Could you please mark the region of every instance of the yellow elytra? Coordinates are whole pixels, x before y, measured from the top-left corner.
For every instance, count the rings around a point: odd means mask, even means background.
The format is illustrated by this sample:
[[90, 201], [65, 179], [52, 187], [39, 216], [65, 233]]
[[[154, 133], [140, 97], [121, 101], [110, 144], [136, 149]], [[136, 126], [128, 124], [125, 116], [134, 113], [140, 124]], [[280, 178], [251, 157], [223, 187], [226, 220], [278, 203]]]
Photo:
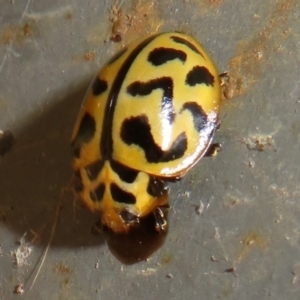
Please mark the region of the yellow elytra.
[[74, 128], [72, 143], [74, 157], [73, 166], [75, 177], [75, 188], [83, 201], [92, 211], [99, 212], [103, 224], [117, 233], [127, 233], [132, 226], [138, 226], [139, 219], [146, 216], [150, 213], [154, 213], [157, 221], [155, 225], [159, 229], [164, 229], [163, 209], [168, 203], [168, 189], [164, 183], [181, 177], [204, 155], [211, 142], [219, 121], [219, 112], [221, 95], [219, 75], [214, 64], [200, 44], [190, 36], [176, 31], [154, 35], [133, 43], [124, 48], [103, 67], [89, 89], [84, 104]]

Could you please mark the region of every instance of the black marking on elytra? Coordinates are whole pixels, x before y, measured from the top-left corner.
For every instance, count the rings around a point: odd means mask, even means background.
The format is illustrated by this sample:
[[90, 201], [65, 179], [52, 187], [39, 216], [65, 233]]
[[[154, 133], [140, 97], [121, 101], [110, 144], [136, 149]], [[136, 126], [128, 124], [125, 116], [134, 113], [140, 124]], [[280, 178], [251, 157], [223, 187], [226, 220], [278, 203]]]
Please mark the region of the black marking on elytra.
[[163, 96], [166, 97], [171, 98], [173, 95], [173, 81], [171, 77], [162, 77], [160, 78], [154, 79], [146, 82], [136, 81], [130, 84], [127, 88], [127, 93], [128, 93], [132, 96], [146, 96], [152, 93], [153, 90], [158, 89], [162, 89], [163, 91]]
[[136, 58], [139, 54], [157, 35], [155, 35], [146, 39], [142, 42], [134, 49], [132, 51], [128, 56], [122, 65], [113, 83], [108, 96], [108, 101], [107, 101], [104, 114], [105, 118], [104, 118], [102, 134], [100, 143], [100, 147], [103, 160], [110, 159], [113, 152], [113, 145], [112, 132], [113, 118], [116, 102], [117, 104], [118, 97], [121, 87], [129, 69]]
[[150, 52], [148, 56], [148, 60], [151, 64], [155, 66], [159, 66], [164, 64], [170, 61], [177, 59], [184, 63], [186, 60], [187, 55], [183, 51], [172, 48], [166, 48], [160, 47], [162, 48], [156, 48]]
[[92, 89], [93, 93], [94, 96], [98, 96], [105, 92], [107, 90], [108, 86], [107, 82], [105, 80], [101, 79], [97, 76], [94, 81], [92, 85]]
[[127, 50], [127, 47], [125, 47], [122, 49], [111, 58], [107, 63], [107, 65], [109, 65], [113, 63], [119, 59]]
[[73, 178], [73, 185], [75, 192], [81, 192], [84, 188], [82, 181], [82, 180], [81, 176], [80, 171], [76, 171], [75, 173], [74, 171]]
[[132, 96], [145, 96], [150, 95], [153, 91], [160, 88], [163, 92], [161, 104], [161, 110], [160, 117], [168, 120], [170, 124], [174, 121], [175, 114], [172, 101], [173, 101], [173, 82], [172, 78], [168, 77], [161, 77], [145, 82], [136, 81], [130, 84], [127, 88], [127, 92]]
[[130, 204], [134, 204], [136, 203], [136, 199], [134, 195], [131, 193], [127, 192], [123, 190], [118, 186], [114, 183], [111, 183], [110, 188], [110, 190], [113, 200], [120, 203]]
[[93, 202], [98, 202], [102, 200], [103, 198], [103, 197], [105, 190], [105, 185], [102, 183], [100, 183], [94, 190], [90, 191], [90, 197]]
[[136, 145], [143, 149], [146, 158], [148, 162], [153, 163], [166, 162], [174, 160], [181, 158], [184, 154], [187, 148], [187, 138], [184, 132], [180, 134], [172, 144], [169, 150], [163, 151], [155, 142], [151, 133], [151, 128], [148, 119], [146, 115], [142, 115], [137, 117], [132, 117], [128, 119], [125, 119], [122, 125], [120, 135], [123, 141], [128, 145]]
[[138, 174], [138, 171], [131, 169], [111, 159], [110, 164], [114, 172], [118, 174], [121, 179], [122, 180], [128, 183], [133, 183], [135, 180]]
[[158, 178], [153, 176], [149, 176], [149, 180], [147, 188], [148, 195], [149, 194], [154, 197], [159, 197], [168, 194], [169, 190], [170, 189], [166, 186], [164, 181]]
[[186, 83], [190, 86], [194, 86], [198, 84], [204, 84], [208, 86], [213, 86], [214, 82], [214, 77], [209, 71], [206, 67], [202, 66], [194, 66], [192, 70], [190, 71], [189, 72], [186, 77]]
[[96, 129], [96, 123], [94, 118], [89, 113], [85, 113], [85, 114], [81, 120], [79, 128], [77, 135], [73, 141], [72, 140], [71, 145], [72, 147], [74, 156], [78, 158], [80, 155], [80, 150], [82, 143], [88, 143], [93, 137], [95, 133]]
[[85, 170], [90, 180], [92, 181], [96, 179], [99, 173], [102, 169], [104, 165], [104, 161], [102, 160], [98, 160], [94, 162], [86, 167], [85, 166]]
[[199, 54], [205, 59], [204, 55], [190, 42], [187, 40], [181, 37], [177, 36], [171, 36], [171, 39], [175, 42], [179, 44], [182, 44], [186, 46], [191, 50], [198, 54]]
[[207, 114], [205, 112], [199, 104], [195, 102], [186, 102], [181, 110], [181, 112], [185, 110], [186, 110], [190, 111], [193, 117], [193, 121], [195, 129], [199, 132], [200, 132], [207, 127], [207, 122], [208, 122], [207, 118]]

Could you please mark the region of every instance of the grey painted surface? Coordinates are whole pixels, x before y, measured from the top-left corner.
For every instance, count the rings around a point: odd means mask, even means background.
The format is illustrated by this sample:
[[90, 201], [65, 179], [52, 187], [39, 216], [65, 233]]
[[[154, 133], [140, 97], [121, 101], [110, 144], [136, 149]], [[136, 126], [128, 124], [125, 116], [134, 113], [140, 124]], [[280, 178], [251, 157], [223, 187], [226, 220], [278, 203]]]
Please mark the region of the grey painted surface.
[[[111, 34], [110, 9], [113, 3], [109, 1], [17, 1], [0, 0], [0, 130], [10, 130], [15, 136], [15, 145], [0, 160], [0, 299], [14, 299], [20, 296], [13, 294], [15, 286], [22, 283], [25, 291], [22, 299], [195, 299], [299, 299], [300, 265], [299, 261], [300, 207], [299, 169], [300, 51], [300, 2], [296, 0], [284, 1], [243, 1], [235, 0], [213, 1], [156, 1], [152, 6], [146, 1], [128, 1], [122, 5], [123, 12], [133, 16], [131, 27], [125, 19], [120, 28], [124, 31], [124, 40], [119, 44], [107, 41]], [[164, 245], [147, 260], [130, 266], [123, 265], [111, 254], [102, 237], [90, 235], [90, 228], [97, 218], [78, 204], [74, 215], [74, 196], [69, 192], [65, 192], [54, 236], [44, 264], [33, 288], [29, 290], [43, 251], [48, 242], [63, 188], [67, 187], [71, 178], [69, 141], [74, 123], [87, 87], [101, 65], [126, 42], [157, 30], [179, 30], [191, 33], [202, 42], [219, 67], [220, 72], [227, 70], [232, 77], [228, 92], [237, 95], [224, 102], [220, 128], [214, 140], [223, 144], [223, 150], [216, 158], [202, 160], [182, 181], [171, 185], [170, 229]], [[88, 52], [95, 53], [95, 60], [89, 60]], [[14, 253], [21, 255], [16, 267]], [[16, 244], [26, 232], [22, 245]], [[194, 208], [200, 205], [201, 214]]]

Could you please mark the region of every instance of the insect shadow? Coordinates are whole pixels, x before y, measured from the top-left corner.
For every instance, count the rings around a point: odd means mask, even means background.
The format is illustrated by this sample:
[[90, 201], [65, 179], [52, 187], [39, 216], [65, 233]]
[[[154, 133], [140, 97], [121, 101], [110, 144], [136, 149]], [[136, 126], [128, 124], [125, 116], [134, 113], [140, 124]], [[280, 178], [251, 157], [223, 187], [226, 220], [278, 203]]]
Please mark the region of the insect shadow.
[[[73, 127], [89, 82], [87, 81], [67, 94], [63, 91], [57, 92], [55, 99], [44, 99], [41, 109], [32, 116], [28, 117], [25, 124], [19, 129], [12, 130], [15, 141], [13, 147], [0, 159], [0, 217], [1, 227], [6, 226], [9, 231], [13, 231], [15, 236], [21, 237], [27, 232], [26, 240], [39, 237], [42, 244], [47, 244], [53, 223], [55, 222], [57, 206], [61, 202], [55, 233], [51, 247], [75, 247], [90, 246], [104, 243], [104, 238], [96, 238], [85, 233], [91, 230], [91, 213], [73, 200], [75, 196], [71, 191], [70, 184], [72, 176], [71, 164], [72, 158], [70, 146], [70, 139]], [[46, 103], [55, 103], [50, 105]]]
[[[55, 232], [51, 241], [51, 247], [60, 247], [73, 248], [108, 244], [109, 248], [115, 257], [124, 263], [131, 264], [144, 259], [162, 245], [166, 234], [156, 235], [143, 226], [142, 234], [135, 233], [131, 236], [121, 237], [105, 232], [99, 235], [92, 234], [91, 229], [97, 220], [97, 216], [91, 212], [76, 199], [71, 189], [72, 172], [71, 168], [72, 156], [70, 144], [70, 140], [74, 124], [80, 109], [85, 94], [91, 80], [90, 78], [69, 93], [60, 90], [54, 99], [45, 99], [42, 103], [55, 103], [49, 106], [45, 104], [35, 115], [29, 117], [22, 128], [13, 130], [15, 144], [0, 160], [0, 224], [5, 233], [9, 231], [20, 238], [27, 232], [26, 239], [45, 247], [49, 241], [53, 227], [56, 221]], [[146, 242], [150, 240], [151, 248]], [[136, 250], [131, 252], [130, 248]]]

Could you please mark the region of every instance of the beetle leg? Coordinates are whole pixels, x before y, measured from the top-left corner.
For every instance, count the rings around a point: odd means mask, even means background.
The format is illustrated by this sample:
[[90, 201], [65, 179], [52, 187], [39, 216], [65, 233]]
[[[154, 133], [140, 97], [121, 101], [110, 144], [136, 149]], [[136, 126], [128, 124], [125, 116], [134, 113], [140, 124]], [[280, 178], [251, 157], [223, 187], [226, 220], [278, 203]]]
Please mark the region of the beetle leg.
[[228, 81], [229, 76], [228, 71], [226, 71], [224, 72], [220, 74], [219, 73], [220, 83], [221, 87], [225, 86]]
[[155, 228], [157, 232], [161, 233], [166, 232], [167, 228], [167, 222], [165, 218], [164, 210], [168, 209], [169, 206], [167, 205], [165, 206], [161, 206], [157, 207], [153, 213], [155, 218]]
[[103, 226], [101, 222], [102, 221], [98, 221], [92, 226], [91, 231], [92, 234], [97, 236], [98, 235], [102, 234], [103, 228]]
[[210, 145], [207, 150], [205, 154], [204, 153], [204, 157], [213, 157], [217, 155], [222, 149], [222, 145], [219, 143], [214, 143]]
[[153, 176], [148, 176], [150, 177], [149, 180], [147, 191], [149, 194], [155, 197], [159, 197], [161, 196], [168, 195], [169, 191], [169, 188], [165, 185], [165, 181]]

